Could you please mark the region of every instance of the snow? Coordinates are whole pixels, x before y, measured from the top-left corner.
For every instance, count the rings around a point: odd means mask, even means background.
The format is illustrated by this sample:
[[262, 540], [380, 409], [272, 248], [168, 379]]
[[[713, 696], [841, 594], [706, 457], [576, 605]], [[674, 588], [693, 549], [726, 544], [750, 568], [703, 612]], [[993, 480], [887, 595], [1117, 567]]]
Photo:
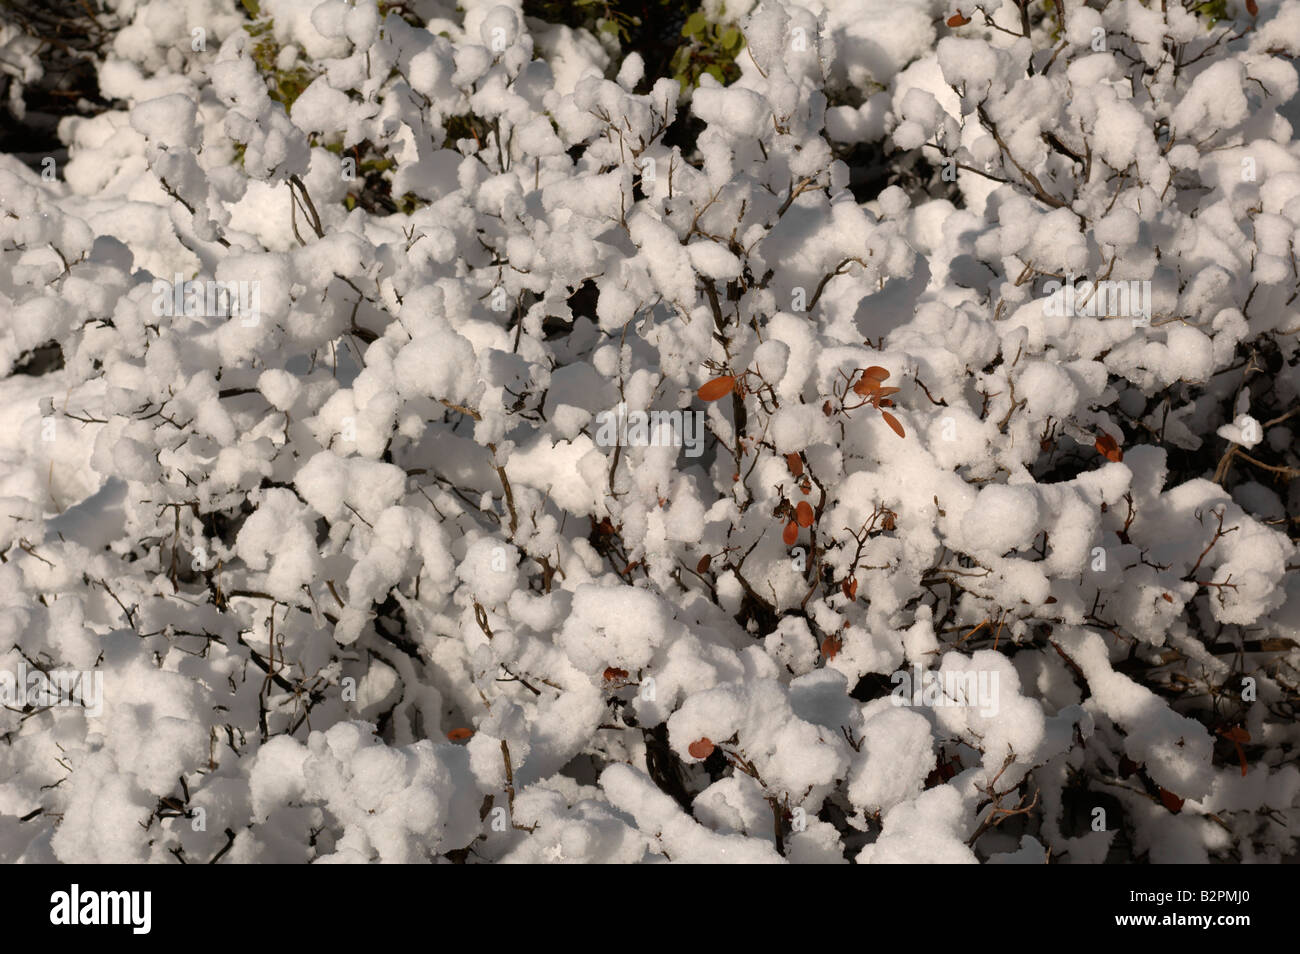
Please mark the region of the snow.
[[[1294, 856], [1300, 808], [1294, 720], [1287, 718], [1300, 622], [1296, 543], [1300, 168], [1295, 146], [1298, 0], [1262, 1], [1257, 15], [1123, 1], [1034, 18], [1026, 38], [1012, 3], [948, 28], [952, 10], [917, 0], [705, 1], [705, 22], [745, 34], [729, 83], [706, 74], [687, 91], [577, 7], [570, 26], [542, 22], [515, 0], [406, 5], [321, 0], [149, 2], [114, 5], [104, 48], [86, 55], [104, 102], [65, 105], [52, 156], [0, 155], [0, 690], [30, 661], [102, 680], [102, 699], [0, 707], [0, 859], [13, 862], [129, 863], [220, 858], [227, 863], [925, 863], [1278, 862]], [[28, 129], [50, 53], [0, 11], [0, 57], [13, 121]], [[1095, 831], [1079, 793], [1106, 791], [1123, 809]], [[207, 307], [218, 283], [248, 294], [235, 315]], [[210, 817], [157, 817], [163, 798]], [[166, 308], [190, 281], [195, 308]], [[612, 439], [607, 422], [647, 414]]]

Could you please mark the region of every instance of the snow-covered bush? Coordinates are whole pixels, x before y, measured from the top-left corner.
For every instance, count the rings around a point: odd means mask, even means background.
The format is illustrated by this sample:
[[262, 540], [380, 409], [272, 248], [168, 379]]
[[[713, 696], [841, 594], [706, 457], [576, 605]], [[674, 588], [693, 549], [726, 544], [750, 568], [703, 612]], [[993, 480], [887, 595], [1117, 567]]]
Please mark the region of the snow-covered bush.
[[[744, 34], [735, 83], [646, 76], [642, 55], [497, 0], [387, 4], [338, 0], [123, 0], [97, 69], [101, 94], [121, 107], [62, 121], [69, 157], [52, 175], [0, 155], [0, 367], [8, 413], [0, 489], [0, 691], [0, 852], [6, 860], [971, 862], [1280, 860], [1300, 833], [1296, 556], [1300, 159], [1295, 133], [1300, 0], [1263, 1], [1212, 22], [1189, 6], [1136, 1], [955, 8], [849, 0], [702, 5], [710, 22]], [[864, 196], [852, 165], [870, 153], [896, 180]], [[59, 370], [24, 374], [39, 348], [58, 349]]]

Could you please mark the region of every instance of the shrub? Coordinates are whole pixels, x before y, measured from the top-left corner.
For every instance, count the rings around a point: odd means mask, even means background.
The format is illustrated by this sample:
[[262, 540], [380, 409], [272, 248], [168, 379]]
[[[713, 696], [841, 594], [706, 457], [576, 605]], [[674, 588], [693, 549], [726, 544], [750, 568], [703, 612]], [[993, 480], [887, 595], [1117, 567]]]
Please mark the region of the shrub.
[[[734, 56], [735, 74], [692, 73], [694, 92], [598, 42], [588, 29], [524, 18], [517, 3], [411, 4], [261, 2], [255, 26], [229, 2], [175, 9], [141, 2], [98, 65], [100, 88], [124, 107], [60, 124], [71, 155], [54, 182], [5, 156], [0, 166], [0, 358], [7, 373], [53, 342], [64, 367], [4, 380], [14, 436], [0, 515], [0, 647], [7, 665], [86, 677], [0, 711], [9, 804], [42, 813], [0, 841], [6, 860], [451, 861], [1278, 861], [1296, 850], [1296, 450], [1300, 173], [1291, 123], [1300, 3], [1287, 0], [1264, 11], [1071, 2], [901, 15], [889, 49], [873, 48], [860, 5], [763, 3], [686, 24]], [[933, 173], [854, 196], [851, 149]]]

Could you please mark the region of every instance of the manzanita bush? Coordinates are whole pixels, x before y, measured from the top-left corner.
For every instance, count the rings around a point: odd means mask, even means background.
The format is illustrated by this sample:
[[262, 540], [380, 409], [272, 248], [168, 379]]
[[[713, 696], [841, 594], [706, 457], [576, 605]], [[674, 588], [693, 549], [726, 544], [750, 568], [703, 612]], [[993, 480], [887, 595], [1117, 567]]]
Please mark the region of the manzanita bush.
[[[1190, 1], [871, 5], [863, 0], [703, 4], [710, 35], [726, 36], [739, 79], [646, 77], [642, 56], [592, 32], [530, 18], [515, 0], [367, 0], [110, 0], [97, 10], [100, 112], [63, 118], [58, 157], [0, 155], [0, 392], [7, 408], [0, 493], [0, 857], [7, 861], [568, 861], [925, 862], [1278, 861], [1295, 853], [1300, 827], [1297, 423], [1300, 419], [1300, 144], [1296, 139], [1300, 1], [1259, 0], [1208, 18]], [[42, 67], [23, 23], [0, 19], [12, 111]], [[701, 415], [705, 453], [681, 454], [680, 426]], [[888, 171], [874, 186], [859, 175], [867, 155]], [[627, 427], [611, 442], [601, 424], [617, 410]]]

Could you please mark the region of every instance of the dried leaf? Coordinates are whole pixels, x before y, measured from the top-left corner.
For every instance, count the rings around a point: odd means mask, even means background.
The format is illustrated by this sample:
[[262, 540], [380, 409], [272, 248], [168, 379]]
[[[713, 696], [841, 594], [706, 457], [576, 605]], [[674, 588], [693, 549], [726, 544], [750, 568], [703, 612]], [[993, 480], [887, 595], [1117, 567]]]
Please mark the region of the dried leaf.
[[842, 641], [836, 636], [832, 635], [826, 637], [822, 642], [820, 648], [823, 657], [827, 660], [833, 660], [842, 648]]
[[1171, 812], [1176, 814], [1180, 812], [1184, 804], [1184, 800], [1175, 794], [1159, 786], [1159, 793], [1162, 804]]
[[713, 752], [715, 747], [711, 740], [706, 737], [704, 737], [689, 744], [688, 749], [689, 754], [694, 758], [702, 760], [708, 758]]
[[1256, 17], [1258, 14], [1258, 6], [1256, 0], [1246, 0], [1245, 6], [1247, 10], [1252, 17]]
[[450, 741], [457, 742], [467, 740], [473, 736], [473, 730], [468, 728], [461, 727], [452, 729], [445, 734]]
[[783, 534], [783, 540], [786, 546], [791, 546], [797, 541], [799, 532], [798, 524], [791, 520], [784, 529]]
[[905, 438], [905, 432], [903, 427], [893, 414], [887, 411], [881, 411], [882, 417], [887, 425], [901, 438]]
[[1119, 447], [1115, 438], [1104, 432], [1096, 438], [1095, 447], [1098, 452], [1109, 461], [1118, 463], [1122, 461], [1123, 457], [1123, 452]]
[[890, 372], [882, 367], [878, 366], [871, 366], [864, 370], [863, 374], [853, 387], [854, 392], [860, 396], [866, 397], [881, 390], [882, 382], [890, 376]]
[[706, 554], [698, 561], [696, 569], [697, 573], [701, 574], [705, 573], [709, 570], [711, 562], [711, 554]]
[[966, 25], [971, 22], [969, 18], [964, 16], [959, 9], [957, 13], [949, 17], [946, 21], [948, 27], [954, 28]]
[[858, 589], [858, 581], [855, 579], [847, 579], [842, 582], [841, 587], [843, 594], [851, 601], [856, 600], [856, 593]]
[[603, 675], [604, 680], [609, 683], [625, 681], [629, 676], [628, 670], [610, 666], [605, 669]]
[[732, 393], [736, 384], [736, 379], [729, 375], [723, 375], [708, 381], [698, 389], [697, 395], [703, 401], [709, 402], [718, 400]]
[[798, 453], [785, 454], [786, 463], [791, 474], [796, 478], [801, 476], [804, 470], [802, 460]]
[[800, 501], [796, 507], [796, 521], [799, 527], [810, 527], [814, 521], [814, 512], [811, 506], [805, 501]]

